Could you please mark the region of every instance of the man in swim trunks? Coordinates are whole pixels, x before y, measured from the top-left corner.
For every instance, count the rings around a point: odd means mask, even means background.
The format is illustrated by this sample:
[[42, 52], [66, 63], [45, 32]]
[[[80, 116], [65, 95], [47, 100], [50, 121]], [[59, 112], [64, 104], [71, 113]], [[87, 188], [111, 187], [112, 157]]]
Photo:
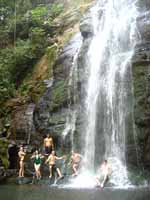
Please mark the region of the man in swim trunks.
[[52, 152], [49, 156], [45, 162], [46, 163], [50, 164], [49, 165], [49, 169], [50, 173], [49, 178], [51, 178], [53, 173], [53, 169], [55, 171], [56, 170], [60, 179], [62, 176], [60, 169], [56, 166], [56, 160], [66, 159], [66, 156], [58, 157], [55, 155], [55, 151], [52, 151]]
[[34, 155], [31, 156], [31, 159], [34, 159], [34, 166], [36, 177], [37, 179], [41, 179], [41, 174], [40, 167], [41, 169], [42, 158], [43, 158], [45, 157], [41, 155], [38, 151], [37, 149], [34, 154]]
[[101, 172], [99, 172], [100, 174], [101, 175], [96, 177], [97, 186], [99, 186], [103, 188], [104, 186], [104, 185], [111, 174], [112, 172], [111, 166], [108, 164], [107, 160], [104, 160], [100, 167], [99, 171]]
[[44, 144], [43, 144], [45, 152], [45, 155], [49, 156], [47, 155], [51, 154], [52, 150], [54, 150], [53, 138], [49, 135], [51, 134], [47, 134], [47, 136], [44, 140]]
[[73, 151], [72, 152], [71, 159], [69, 163], [70, 165], [71, 163], [73, 172], [72, 176], [77, 176], [78, 174], [78, 170], [81, 162], [82, 156], [80, 154], [76, 153]]
[[26, 153], [24, 151], [23, 146], [21, 146], [19, 152], [18, 151], [19, 161], [20, 168], [19, 171], [19, 177], [24, 177], [24, 160]]

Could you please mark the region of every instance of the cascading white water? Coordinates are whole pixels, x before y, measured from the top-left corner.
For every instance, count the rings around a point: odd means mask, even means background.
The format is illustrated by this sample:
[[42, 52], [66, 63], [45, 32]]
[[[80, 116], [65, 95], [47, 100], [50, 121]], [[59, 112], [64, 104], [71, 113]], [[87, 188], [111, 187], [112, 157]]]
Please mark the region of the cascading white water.
[[126, 133], [128, 129], [128, 121], [130, 116], [131, 106], [128, 97], [132, 87], [130, 61], [134, 51], [134, 47], [136, 43], [136, 19], [138, 15], [136, 8], [136, 0], [98, 0], [95, 6], [91, 9], [91, 13], [93, 24], [94, 35], [90, 45], [88, 53], [89, 65], [87, 66], [88, 70], [87, 91], [87, 95], [85, 99], [86, 117], [86, 125], [85, 129], [86, 134], [84, 152], [86, 167], [88, 171], [94, 171], [96, 146], [98, 146], [97, 135], [102, 135], [99, 144], [103, 146], [103, 151], [99, 152], [101, 159], [106, 158], [112, 163], [114, 174], [113, 183], [120, 185], [127, 182], [126, 163], [125, 155]]
[[[70, 135], [72, 150], [74, 149], [74, 134], [76, 127], [77, 113], [78, 109], [76, 105], [77, 103], [77, 91], [78, 73], [78, 66], [77, 62], [78, 56], [82, 43], [82, 39], [81, 34], [78, 34], [75, 36], [78, 41], [77, 43], [78, 43], [76, 51], [74, 55], [72, 63], [72, 68], [71, 66], [70, 71], [68, 85], [68, 100], [69, 98], [68, 107], [68, 115], [67, 113], [65, 128], [62, 134], [62, 139], [65, 140], [67, 135], [70, 134]], [[71, 105], [73, 104], [74, 106]]]

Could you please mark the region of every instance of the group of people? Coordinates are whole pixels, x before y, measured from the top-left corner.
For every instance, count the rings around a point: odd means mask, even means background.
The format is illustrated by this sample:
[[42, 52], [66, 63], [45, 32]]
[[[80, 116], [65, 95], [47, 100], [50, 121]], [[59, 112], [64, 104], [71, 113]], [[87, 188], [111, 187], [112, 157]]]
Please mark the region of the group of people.
[[[57, 165], [56, 161], [59, 160], [66, 160], [67, 158], [67, 156], [63, 155], [65, 156], [58, 157], [55, 152], [54, 147], [53, 138], [52, 138], [49, 133], [45, 139], [44, 138], [43, 146], [44, 150], [44, 154], [45, 155], [41, 154], [37, 149], [30, 158], [32, 159], [34, 164], [35, 174], [36, 177], [39, 181], [41, 178], [41, 168], [42, 160], [45, 160], [45, 164], [48, 164], [49, 168], [49, 178], [52, 178], [54, 172], [57, 172], [58, 177], [60, 180], [63, 176], [60, 169]], [[104, 161], [100, 167], [99, 170], [98, 174], [100, 174], [100, 176], [96, 176], [95, 178], [97, 186], [103, 187], [112, 171], [110, 166], [107, 161], [108, 160], [104, 160]], [[81, 166], [81, 161], [83, 161], [83, 159], [82, 155], [76, 152], [72, 151], [71, 154], [70, 160], [68, 164], [68, 166], [71, 166], [72, 172], [72, 177], [77, 176], [79, 172], [80, 164]], [[24, 150], [23, 146], [20, 146], [20, 149], [18, 153], [19, 159], [19, 163], [20, 167], [19, 172], [19, 177], [24, 177], [24, 161], [26, 154]]]

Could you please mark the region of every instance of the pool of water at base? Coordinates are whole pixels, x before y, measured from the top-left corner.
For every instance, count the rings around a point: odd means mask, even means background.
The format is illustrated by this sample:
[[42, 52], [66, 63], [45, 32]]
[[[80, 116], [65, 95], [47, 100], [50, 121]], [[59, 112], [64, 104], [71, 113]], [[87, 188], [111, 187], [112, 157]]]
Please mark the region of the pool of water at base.
[[63, 188], [41, 185], [0, 185], [0, 199], [3, 200], [150, 200], [150, 188], [148, 187], [135, 187], [126, 189], [116, 188], [105, 188], [101, 189], [99, 188], [87, 189]]

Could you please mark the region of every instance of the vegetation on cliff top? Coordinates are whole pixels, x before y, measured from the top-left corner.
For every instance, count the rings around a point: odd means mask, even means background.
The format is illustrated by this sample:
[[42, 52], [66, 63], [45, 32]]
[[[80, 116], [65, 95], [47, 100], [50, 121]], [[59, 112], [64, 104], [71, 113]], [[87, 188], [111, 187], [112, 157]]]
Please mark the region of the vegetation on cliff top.
[[27, 75], [31, 73], [35, 64], [45, 53], [46, 48], [54, 42], [49, 40], [54, 37], [56, 29], [53, 26], [53, 21], [63, 10], [62, 4], [48, 4], [44, 5], [39, 3], [41, 1], [35, 1], [29, 0], [25, 2], [21, 3], [21, 0], [16, 0], [16, 5], [10, 1], [4, 1], [1, 3], [0, 16], [1, 23], [0, 28], [0, 38], [1, 36], [0, 45], [1, 48], [0, 53], [0, 105], [8, 99], [16, 95], [16, 91], [22, 84]]
[[[41, 95], [45, 88], [43, 80], [51, 76], [52, 61], [47, 54], [47, 48], [57, 42], [60, 49], [78, 29], [75, 24], [80, 20], [81, 16], [88, 6], [91, 0], [85, 0], [71, 1], [67, 2], [62, 0], [58, 1], [47, 0], [46, 3], [39, 0], [32, 0], [22, 1], [20, 0], [12, 1], [5, 0], [0, 3], [0, 48], [1, 46], [0, 54], [0, 107], [4, 106], [5, 102], [12, 98], [16, 97], [21, 99], [34, 93], [33, 101], [37, 99], [37, 97]], [[42, 70], [43, 66], [39, 65], [41, 57], [48, 69]], [[38, 73], [34, 70], [40, 71], [39, 68], [43, 71], [43, 74], [40, 73], [41, 77], [33, 75]], [[0, 115], [4, 115], [1, 109], [0, 110]], [[38, 86], [35, 90], [35, 85]], [[56, 52], [50, 53], [55, 54]]]

